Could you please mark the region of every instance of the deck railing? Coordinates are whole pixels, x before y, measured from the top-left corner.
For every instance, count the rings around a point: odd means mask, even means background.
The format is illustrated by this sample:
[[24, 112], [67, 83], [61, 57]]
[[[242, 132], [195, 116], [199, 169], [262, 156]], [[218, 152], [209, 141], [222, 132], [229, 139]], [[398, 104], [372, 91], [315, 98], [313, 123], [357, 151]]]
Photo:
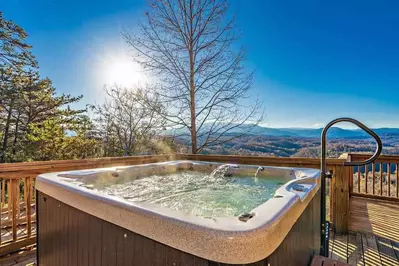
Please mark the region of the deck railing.
[[[381, 155], [376, 162], [365, 166], [357, 166], [351, 167], [350, 193], [352, 195], [371, 198], [399, 201], [399, 173], [398, 169], [399, 163], [399, 156], [395, 156]], [[364, 154], [348, 154], [348, 160], [354, 161], [367, 159], [370, 155]]]
[[[188, 155], [178, 154], [176, 155], [142, 156], [77, 160], [34, 162], [6, 164], [0, 164], [1, 208], [1, 220], [0, 227], [2, 234], [0, 238], [0, 256], [34, 244], [36, 240], [36, 230], [35, 179], [38, 174], [51, 172], [118, 166], [158, 162], [173, 160], [195, 160], [233, 163], [293, 167], [320, 168], [320, 160], [313, 158], [292, 158], [248, 156], [200, 155]], [[366, 182], [373, 182], [369, 177], [378, 175], [378, 167], [374, 166], [374, 171], [369, 171], [368, 178], [364, 179], [364, 172], [361, 171], [360, 184], [356, 183], [356, 175], [358, 168], [354, 167], [344, 167], [343, 163], [348, 160], [359, 160], [370, 155], [351, 154], [342, 156], [338, 159], [327, 159], [327, 169], [333, 173], [334, 178], [329, 183], [329, 197], [330, 220], [334, 225], [337, 232], [347, 232], [347, 222], [349, 209], [349, 195], [381, 196], [380, 191], [384, 193], [389, 190], [390, 198], [397, 198], [397, 182], [385, 190], [380, 188], [381, 184], [386, 187], [385, 181], [379, 184], [377, 178], [371, 187], [363, 188]], [[399, 162], [399, 157], [382, 156], [377, 163], [391, 164], [391, 168], [384, 168], [382, 176], [391, 182], [397, 179], [397, 168], [393, 169], [393, 165], [397, 166]]]
[[35, 176], [27, 176], [23, 178], [9, 178], [3, 177], [0, 179], [1, 193], [0, 203], [1, 207], [0, 226], [1, 233], [0, 242], [0, 255], [35, 243], [35, 226], [31, 224], [36, 222], [35, 188], [34, 185]]
[[0, 238], [0, 256], [16, 251], [22, 248], [28, 247], [36, 243], [36, 215], [35, 182], [36, 176], [43, 173], [82, 169], [98, 168], [110, 166], [118, 166], [148, 163], [171, 160], [182, 159], [182, 155], [162, 155], [158, 156], [142, 156], [92, 159], [36, 162], [12, 163], [0, 164], [0, 184], [1, 188], [0, 205], [1, 210], [0, 229], [1, 233]]

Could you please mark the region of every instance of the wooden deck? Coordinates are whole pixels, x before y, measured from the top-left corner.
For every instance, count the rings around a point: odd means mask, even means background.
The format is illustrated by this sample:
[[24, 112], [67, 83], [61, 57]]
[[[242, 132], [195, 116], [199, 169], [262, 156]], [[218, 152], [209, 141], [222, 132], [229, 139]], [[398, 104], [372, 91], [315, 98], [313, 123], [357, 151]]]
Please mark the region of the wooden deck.
[[335, 260], [331, 259], [332, 258], [327, 258], [323, 256], [318, 255], [314, 255], [310, 266], [348, 266], [349, 264]]
[[17, 254], [13, 254], [9, 256], [3, 257], [5, 258], [0, 258], [0, 265], [5, 266], [33, 266], [37, 265], [36, 262], [36, 249], [33, 249], [33, 250], [21, 252]]
[[399, 203], [373, 199], [356, 197], [351, 197], [350, 200], [348, 230], [375, 235], [381, 237], [390, 239], [396, 242], [399, 242]]
[[338, 234], [331, 237], [330, 244], [330, 257], [339, 261], [346, 262], [351, 265], [399, 265], [399, 204], [395, 202], [391, 202], [382, 200], [358, 197], [352, 196], [349, 202], [349, 219], [348, 228], [350, 233], [343, 235]]
[[399, 242], [386, 238], [374, 235], [355, 232], [351, 232], [348, 234], [333, 234], [330, 239], [330, 252], [329, 257], [338, 261], [348, 263], [349, 265], [380, 266], [399, 266]]

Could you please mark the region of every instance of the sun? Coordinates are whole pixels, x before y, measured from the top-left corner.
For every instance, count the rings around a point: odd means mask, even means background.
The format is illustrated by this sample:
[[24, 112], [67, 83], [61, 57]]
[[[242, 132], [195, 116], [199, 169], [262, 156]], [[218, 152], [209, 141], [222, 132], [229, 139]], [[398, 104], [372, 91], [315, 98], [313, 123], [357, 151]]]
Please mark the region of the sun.
[[136, 85], [140, 83], [146, 82], [146, 78], [140, 66], [133, 62], [130, 58], [126, 57], [114, 57], [107, 61], [104, 65], [103, 78], [106, 85], [117, 85], [125, 87], [130, 87]]

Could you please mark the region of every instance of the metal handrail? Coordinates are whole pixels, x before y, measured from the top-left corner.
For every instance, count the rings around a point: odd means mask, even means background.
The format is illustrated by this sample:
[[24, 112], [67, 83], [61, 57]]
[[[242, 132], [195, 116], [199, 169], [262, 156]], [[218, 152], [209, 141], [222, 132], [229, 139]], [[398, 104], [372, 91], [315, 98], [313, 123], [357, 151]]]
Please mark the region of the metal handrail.
[[376, 140], [377, 146], [373, 156], [366, 160], [357, 162], [344, 162], [344, 166], [360, 166], [369, 164], [373, 162], [378, 158], [381, 153], [382, 149], [382, 142], [380, 138], [376, 133], [359, 121], [352, 118], [348, 118], [344, 117], [333, 120], [326, 125], [322, 132], [321, 139], [321, 242], [320, 255], [324, 256], [328, 256], [329, 250], [328, 242], [329, 240], [329, 224], [326, 220], [326, 178], [332, 176], [327, 172], [326, 157], [326, 152], [327, 132], [334, 124], [342, 122], [346, 122], [353, 123], [373, 137]]

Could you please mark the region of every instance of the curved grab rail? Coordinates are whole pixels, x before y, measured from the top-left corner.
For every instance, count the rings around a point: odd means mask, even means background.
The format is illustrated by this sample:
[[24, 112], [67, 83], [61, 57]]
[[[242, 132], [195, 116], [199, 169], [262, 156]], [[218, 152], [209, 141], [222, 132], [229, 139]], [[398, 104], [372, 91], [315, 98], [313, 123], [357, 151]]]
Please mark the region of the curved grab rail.
[[344, 117], [333, 120], [326, 125], [322, 132], [321, 141], [321, 212], [320, 210], [321, 218], [321, 240], [320, 255], [328, 256], [329, 250], [328, 244], [329, 238], [329, 224], [326, 220], [326, 183], [325, 179], [330, 176], [327, 172], [326, 159], [326, 150], [327, 132], [334, 124], [342, 122], [347, 122], [352, 123], [356, 125], [362, 129], [374, 138], [377, 144], [376, 149], [374, 153], [369, 159], [363, 161], [355, 162], [344, 162], [344, 166], [360, 166], [369, 164], [373, 162], [378, 158], [381, 153], [382, 149], [382, 142], [380, 138], [376, 133], [359, 121], [355, 119], [351, 118]]
[[377, 144], [377, 146], [373, 156], [366, 160], [357, 162], [344, 162], [345, 167], [346, 166], [360, 166], [369, 164], [373, 162], [378, 158], [382, 151], [382, 142], [379, 136], [373, 131], [365, 125], [356, 119], [343, 117], [345, 118], [339, 118], [334, 120], [327, 124], [322, 133], [322, 159], [323, 157], [323, 150], [326, 151], [326, 138], [328, 130], [335, 124], [337, 123], [344, 122], [348, 122], [352, 123], [356, 125], [360, 128], [362, 129], [374, 138]]

